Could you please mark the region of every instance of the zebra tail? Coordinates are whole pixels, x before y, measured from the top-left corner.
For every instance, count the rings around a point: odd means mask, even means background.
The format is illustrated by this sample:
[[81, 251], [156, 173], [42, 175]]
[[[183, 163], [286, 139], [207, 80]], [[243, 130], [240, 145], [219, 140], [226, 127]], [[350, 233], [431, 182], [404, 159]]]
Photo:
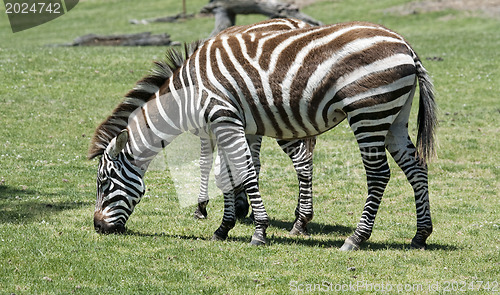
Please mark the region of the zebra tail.
[[436, 146], [435, 139], [435, 131], [437, 123], [437, 108], [434, 97], [433, 85], [427, 71], [423, 66], [419, 58], [415, 55], [415, 61], [417, 72], [417, 76], [419, 83], [420, 91], [419, 108], [417, 120], [417, 126], [418, 130], [417, 139], [417, 148], [419, 160], [422, 164], [426, 164], [429, 159], [435, 156], [435, 150]]

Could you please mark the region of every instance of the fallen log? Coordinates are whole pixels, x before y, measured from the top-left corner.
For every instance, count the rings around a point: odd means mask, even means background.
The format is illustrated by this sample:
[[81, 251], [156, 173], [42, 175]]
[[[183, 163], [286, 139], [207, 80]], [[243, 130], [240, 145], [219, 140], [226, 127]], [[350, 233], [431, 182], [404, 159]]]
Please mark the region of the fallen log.
[[69, 46], [171, 46], [180, 45], [180, 43], [171, 40], [170, 35], [165, 33], [161, 34], [154, 35], [149, 32], [142, 32], [144, 33], [131, 34], [109, 35], [102, 35], [90, 34], [79, 37], [74, 40], [73, 43], [67, 44]]
[[137, 19], [133, 19], [129, 20], [129, 23], [134, 24], [147, 24], [151, 23], [160, 22], [174, 23], [179, 21], [180, 20], [185, 20], [193, 18], [197, 15], [193, 14], [189, 14], [179, 13], [179, 14], [168, 16], [155, 18], [138, 20]]

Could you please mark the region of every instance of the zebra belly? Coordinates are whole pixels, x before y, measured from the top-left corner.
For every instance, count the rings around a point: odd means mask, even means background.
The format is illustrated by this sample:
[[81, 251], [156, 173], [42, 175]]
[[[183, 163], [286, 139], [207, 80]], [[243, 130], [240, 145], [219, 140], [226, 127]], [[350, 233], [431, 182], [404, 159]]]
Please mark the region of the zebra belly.
[[[279, 124], [275, 125], [265, 125], [265, 130], [258, 130], [254, 122], [255, 119], [246, 117], [247, 122], [245, 125], [245, 133], [248, 134], [264, 136], [288, 140], [309, 138], [310, 137], [319, 135], [335, 127], [344, 120], [348, 116], [345, 112], [338, 108], [330, 108], [327, 115], [327, 121], [323, 122], [316, 127], [315, 128], [293, 129], [294, 127]], [[311, 126], [316, 123], [303, 118], [307, 121], [307, 125]]]
[[325, 128], [324, 129], [328, 130], [333, 128], [343, 121], [347, 116], [347, 114], [337, 105], [331, 105], [328, 109], [328, 110], [326, 114]]

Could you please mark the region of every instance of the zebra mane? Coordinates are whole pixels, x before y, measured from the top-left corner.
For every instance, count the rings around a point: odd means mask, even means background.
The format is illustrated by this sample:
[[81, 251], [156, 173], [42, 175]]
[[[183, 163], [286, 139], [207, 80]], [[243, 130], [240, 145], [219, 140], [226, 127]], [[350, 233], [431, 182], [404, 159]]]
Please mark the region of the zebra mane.
[[109, 143], [114, 138], [124, 129], [128, 126], [129, 117], [135, 110], [144, 106], [147, 102], [155, 97], [154, 95], [160, 88], [174, 73], [178, 69], [183, 65], [184, 61], [196, 51], [202, 43], [202, 41], [197, 41], [189, 44], [185, 44], [181, 49], [175, 49], [171, 48], [167, 50], [165, 60], [161, 61], [155, 61], [151, 73], [137, 82], [134, 88], [125, 95], [125, 99], [113, 110], [112, 114], [97, 127], [90, 144], [88, 155], [88, 159], [92, 159], [103, 154]]

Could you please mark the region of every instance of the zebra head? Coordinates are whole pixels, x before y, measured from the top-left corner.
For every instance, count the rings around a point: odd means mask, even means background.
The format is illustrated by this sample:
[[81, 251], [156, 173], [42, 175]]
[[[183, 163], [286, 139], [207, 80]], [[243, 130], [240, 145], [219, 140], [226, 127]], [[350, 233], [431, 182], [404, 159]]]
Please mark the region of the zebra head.
[[145, 192], [145, 188], [143, 180], [143, 172], [137, 167], [130, 162], [123, 150], [127, 144], [128, 140], [128, 131], [124, 130], [110, 142], [99, 161], [97, 177], [97, 197], [94, 215], [94, 224], [95, 230], [99, 233], [123, 233], [125, 230], [125, 224], [129, 217], [132, 213], [135, 206], [140, 200]]

